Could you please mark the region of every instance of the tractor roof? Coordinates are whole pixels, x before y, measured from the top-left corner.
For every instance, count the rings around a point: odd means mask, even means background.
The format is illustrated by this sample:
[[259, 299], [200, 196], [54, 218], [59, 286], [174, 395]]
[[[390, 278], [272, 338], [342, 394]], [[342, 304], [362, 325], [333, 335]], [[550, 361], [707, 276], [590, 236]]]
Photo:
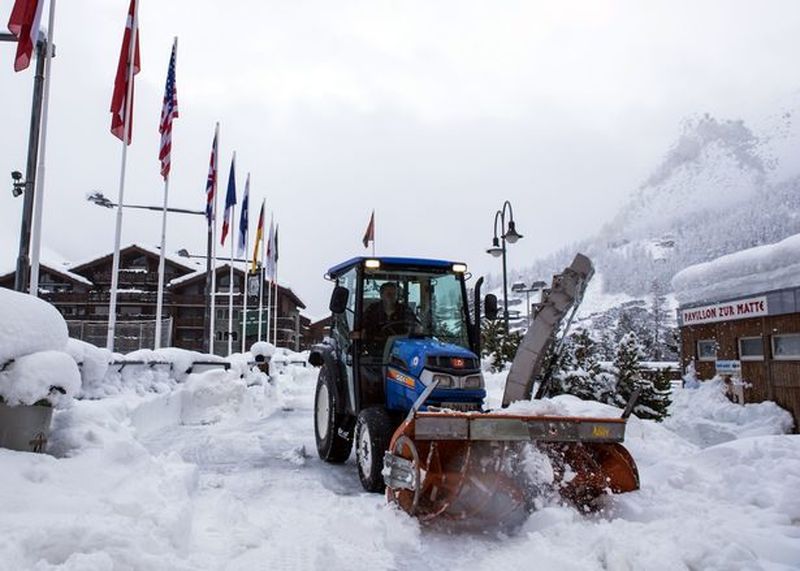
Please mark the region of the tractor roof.
[[330, 268], [327, 273], [330, 277], [334, 278], [349, 270], [353, 267], [362, 263], [366, 260], [379, 260], [382, 266], [387, 266], [393, 269], [420, 269], [424, 268], [441, 269], [451, 269], [453, 265], [458, 262], [443, 260], [403, 257], [386, 257], [376, 256], [374, 257], [364, 256], [355, 257]]

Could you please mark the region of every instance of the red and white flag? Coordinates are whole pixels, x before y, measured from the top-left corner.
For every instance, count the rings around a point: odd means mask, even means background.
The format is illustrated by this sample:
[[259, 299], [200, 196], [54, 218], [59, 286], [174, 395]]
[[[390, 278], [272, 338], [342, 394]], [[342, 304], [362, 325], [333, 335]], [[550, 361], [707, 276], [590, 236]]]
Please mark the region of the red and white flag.
[[38, 38], [40, 22], [44, 0], [16, 0], [12, 9], [8, 24], [8, 29], [17, 39], [17, 47], [14, 65], [14, 70], [18, 72], [29, 67], [32, 58], [33, 50]]
[[165, 181], [169, 176], [171, 164], [171, 146], [172, 124], [174, 118], [179, 118], [177, 96], [176, 79], [177, 37], [175, 37], [169, 64], [162, 109], [159, 131], [161, 135], [161, 140], [159, 156], [161, 163], [161, 174]]
[[364, 247], [367, 248], [370, 242], [374, 242], [375, 223], [374, 218], [374, 209], [371, 215], [370, 220], [362, 240]]
[[138, 22], [136, 22], [136, 38], [133, 61], [133, 73], [129, 75], [129, 63], [131, 40], [134, 28], [134, 21], [136, 17], [136, 0], [131, 1], [117, 69], [110, 111], [112, 115], [111, 133], [122, 141], [124, 137], [125, 117], [128, 106], [130, 107], [127, 145], [131, 143], [133, 126], [133, 85], [131, 85], [131, 98], [129, 102], [126, 101], [128, 92], [128, 77], [133, 83], [133, 76], [140, 71], [140, 54], [139, 45]]

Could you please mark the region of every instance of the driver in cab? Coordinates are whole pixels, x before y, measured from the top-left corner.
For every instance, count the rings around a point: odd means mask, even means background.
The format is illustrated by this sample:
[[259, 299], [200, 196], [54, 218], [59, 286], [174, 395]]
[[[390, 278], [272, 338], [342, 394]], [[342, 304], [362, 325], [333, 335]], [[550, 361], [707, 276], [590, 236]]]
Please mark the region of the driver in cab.
[[395, 282], [385, 282], [380, 287], [380, 300], [375, 302], [366, 309], [363, 315], [364, 328], [367, 339], [373, 342], [380, 342], [381, 347], [389, 336], [394, 335], [407, 334], [414, 321], [414, 317], [406, 305], [398, 301], [398, 288]]

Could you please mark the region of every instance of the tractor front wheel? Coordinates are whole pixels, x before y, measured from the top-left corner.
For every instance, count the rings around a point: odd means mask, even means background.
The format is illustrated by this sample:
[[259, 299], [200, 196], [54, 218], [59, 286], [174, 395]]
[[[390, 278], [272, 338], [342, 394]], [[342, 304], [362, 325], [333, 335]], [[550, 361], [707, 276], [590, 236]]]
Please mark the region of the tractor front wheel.
[[315, 402], [314, 419], [316, 443], [319, 457], [326, 462], [335, 463], [344, 463], [350, 455], [352, 444], [352, 421], [347, 422], [348, 418], [341, 414], [337, 413], [337, 404], [338, 394], [333, 377], [327, 366], [323, 366], [320, 370], [315, 395]]
[[356, 459], [360, 481], [364, 489], [369, 492], [383, 492], [385, 488], [384, 478], [382, 473], [384, 456], [389, 446], [393, 431], [393, 425], [390, 417], [386, 410], [381, 407], [369, 407], [360, 412], [356, 426]]

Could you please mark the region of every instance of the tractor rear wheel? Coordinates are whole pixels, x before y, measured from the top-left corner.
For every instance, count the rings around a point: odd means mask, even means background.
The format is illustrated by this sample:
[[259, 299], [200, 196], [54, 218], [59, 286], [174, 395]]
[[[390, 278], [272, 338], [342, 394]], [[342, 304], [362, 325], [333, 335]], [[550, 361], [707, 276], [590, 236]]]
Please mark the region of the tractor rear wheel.
[[384, 478], [382, 474], [384, 455], [388, 449], [394, 428], [392, 421], [386, 410], [381, 407], [369, 407], [360, 412], [356, 426], [356, 460], [360, 480], [364, 489], [369, 492], [383, 492], [385, 488]]
[[315, 406], [314, 415], [315, 435], [318, 454], [322, 460], [332, 463], [343, 463], [349, 458], [352, 446], [352, 421], [348, 422], [347, 416], [337, 413], [338, 403], [338, 394], [333, 377], [327, 365], [323, 365], [319, 374], [315, 394]]

